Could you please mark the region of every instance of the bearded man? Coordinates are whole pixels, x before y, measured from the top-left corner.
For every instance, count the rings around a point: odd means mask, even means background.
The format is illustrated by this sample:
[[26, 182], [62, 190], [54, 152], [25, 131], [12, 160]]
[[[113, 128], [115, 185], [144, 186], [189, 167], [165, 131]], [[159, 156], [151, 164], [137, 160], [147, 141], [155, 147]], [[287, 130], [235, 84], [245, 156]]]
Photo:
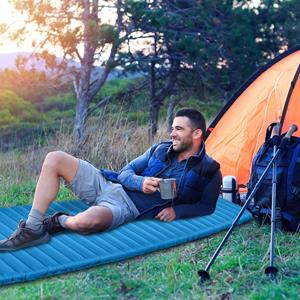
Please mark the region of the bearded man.
[[[49, 241], [50, 235], [65, 230], [74, 230], [84, 234], [109, 230], [136, 219], [149, 218], [155, 218], [161, 221], [168, 222], [181, 218], [188, 218], [211, 214], [215, 209], [220, 189], [222, 178], [219, 164], [206, 154], [203, 136], [206, 130], [205, 120], [202, 114], [197, 110], [188, 108], [179, 110], [176, 114], [172, 125], [171, 140], [154, 145], [143, 154], [132, 161], [119, 172], [98, 169], [86, 161], [74, 157], [62, 151], [49, 152], [44, 161], [34, 195], [32, 207], [27, 220], [21, 220], [17, 229], [10, 237], [0, 242], [0, 251], [9, 251], [40, 244]], [[77, 197], [89, 204], [89, 208], [84, 211], [72, 216], [62, 212], [58, 212], [51, 216], [47, 216], [47, 211], [57, 195], [61, 178]], [[159, 190], [159, 182], [167, 178], [175, 178], [177, 189], [176, 197], [172, 199], [162, 199]]]

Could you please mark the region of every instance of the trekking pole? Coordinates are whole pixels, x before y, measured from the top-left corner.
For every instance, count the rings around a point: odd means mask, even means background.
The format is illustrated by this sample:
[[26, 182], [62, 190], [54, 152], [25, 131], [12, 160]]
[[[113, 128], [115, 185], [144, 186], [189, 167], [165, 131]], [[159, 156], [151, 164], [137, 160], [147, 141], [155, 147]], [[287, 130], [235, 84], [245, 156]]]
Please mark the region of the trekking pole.
[[[271, 228], [270, 251], [270, 265], [266, 268], [265, 269], [265, 274], [271, 278], [271, 280], [275, 280], [278, 270], [274, 265], [275, 265], [275, 235], [276, 219], [276, 215], [277, 185], [277, 161], [276, 159], [273, 163], [272, 180], [272, 189], [271, 212]], [[273, 156], [275, 155], [277, 150], [277, 146], [279, 146], [280, 142], [280, 137], [279, 137], [281, 126], [279, 122], [275, 127], [274, 130], [274, 134], [272, 138], [273, 144]]]
[[291, 125], [288, 132], [282, 140], [275, 154], [272, 158], [259, 179], [249, 196], [247, 198], [245, 202], [240, 211], [232, 223], [229, 229], [221, 242], [214, 253], [204, 270], [200, 270], [199, 269], [198, 274], [200, 278], [200, 282], [203, 282], [209, 279], [210, 279], [209, 270], [222, 249], [232, 232], [234, 228], [234, 227], [239, 220], [246, 208], [249, 203], [254, 196], [261, 184], [267, 173], [273, 164], [273, 163], [278, 157], [281, 152], [281, 149], [284, 149], [289, 142], [290, 138], [295, 131], [297, 130], [297, 126], [295, 125]]
[[234, 227], [239, 220], [246, 208], [249, 203], [257, 191], [266, 175], [273, 163], [277, 158], [281, 151], [282, 150], [278, 149], [267, 166], [254, 188], [250, 194], [247, 198], [244, 204], [236, 217], [232, 223], [229, 229], [221, 242], [214, 253], [209, 262], [204, 270], [199, 270], [198, 272], [201, 282], [205, 281], [209, 279], [210, 279], [209, 270], [212, 265], [219, 254], [221, 250], [231, 234], [234, 228]]
[[[265, 269], [265, 273], [271, 280], [275, 280], [278, 272], [278, 269], [274, 266], [276, 257], [275, 252], [275, 240], [276, 220], [277, 216], [276, 215], [276, 205], [277, 197], [276, 193], [277, 179], [277, 161], [275, 160], [273, 164], [272, 183], [272, 189], [271, 224], [271, 228], [270, 251], [269, 255], [270, 259], [270, 265]], [[296, 125], [292, 124], [289, 129], [289, 130], [283, 139], [281, 144], [279, 136], [280, 128], [280, 123], [274, 128], [273, 145], [274, 143], [273, 158], [276, 153], [278, 146], [283, 149], [288, 144], [293, 133], [298, 129]]]

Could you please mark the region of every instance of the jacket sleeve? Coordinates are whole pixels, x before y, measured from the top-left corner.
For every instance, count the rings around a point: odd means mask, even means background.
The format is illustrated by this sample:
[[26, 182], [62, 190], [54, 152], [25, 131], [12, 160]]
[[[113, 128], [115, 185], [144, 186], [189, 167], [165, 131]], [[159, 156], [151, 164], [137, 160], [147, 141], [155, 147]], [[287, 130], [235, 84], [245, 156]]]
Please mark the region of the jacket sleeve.
[[144, 153], [140, 156], [134, 159], [121, 170], [117, 178], [120, 183], [126, 188], [133, 191], [142, 191], [142, 187], [145, 177], [140, 175], [142, 172], [147, 166], [150, 158], [157, 145], [155, 144]]
[[216, 205], [217, 200], [219, 196], [222, 179], [222, 175], [219, 169], [208, 184], [203, 192], [202, 197], [197, 203], [193, 204], [182, 204], [174, 205], [173, 209], [175, 209], [176, 219], [182, 218], [186, 218], [202, 216], [210, 214], [214, 212]]

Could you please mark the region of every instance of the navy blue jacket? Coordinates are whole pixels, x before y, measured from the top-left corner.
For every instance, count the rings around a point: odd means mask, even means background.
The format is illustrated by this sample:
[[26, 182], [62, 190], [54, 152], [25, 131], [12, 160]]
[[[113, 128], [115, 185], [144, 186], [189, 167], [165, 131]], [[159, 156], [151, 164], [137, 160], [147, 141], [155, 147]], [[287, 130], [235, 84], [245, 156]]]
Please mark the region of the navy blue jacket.
[[210, 214], [215, 210], [217, 199], [219, 195], [222, 178], [219, 164], [205, 153], [205, 147], [203, 142], [198, 154], [188, 158], [182, 175], [180, 180], [177, 184], [177, 196], [173, 201], [167, 200], [162, 200], [158, 192], [151, 194], [146, 194], [142, 192], [143, 180], [147, 177], [159, 177], [163, 170], [171, 163], [172, 159], [176, 153], [173, 149], [171, 140], [153, 146], [142, 155], [131, 162], [118, 173], [106, 170], [101, 170], [102, 174], [109, 180], [121, 183], [141, 214], [140, 217], [154, 217], [158, 212], [167, 207], [171, 206], [175, 209], [176, 218], [195, 217]]

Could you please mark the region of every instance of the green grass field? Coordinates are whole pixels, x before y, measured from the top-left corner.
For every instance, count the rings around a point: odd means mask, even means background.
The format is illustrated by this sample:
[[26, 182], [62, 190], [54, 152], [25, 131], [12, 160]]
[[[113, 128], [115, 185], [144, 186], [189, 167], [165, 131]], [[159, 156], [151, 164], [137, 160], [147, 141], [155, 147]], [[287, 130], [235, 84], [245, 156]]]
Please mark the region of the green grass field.
[[[219, 299], [223, 300], [238, 299], [251, 299], [255, 300], [266, 299], [300, 299], [300, 235], [284, 233], [276, 234], [276, 265], [279, 269], [278, 279], [276, 283], [269, 280], [264, 273], [264, 269], [269, 265], [269, 256], [268, 251], [270, 236], [270, 230], [269, 226], [260, 227], [253, 221], [237, 228], [210, 271], [212, 280], [199, 286], [197, 271], [205, 267], [210, 257], [223, 237], [225, 232], [187, 244], [120, 262], [100, 266], [80, 271], [15, 285], [0, 287], [0, 300], [35, 299], [139, 299]], [[8, 206], [31, 203], [40, 166], [45, 153], [55, 147], [68, 151], [67, 146], [56, 144], [52, 141], [51, 148], [32, 150], [23, 153], [16, 151], [4, 153], [0, 153], [0, 206]], [[99, 152], [93, 152], [92, 149], [105, 149], [107, 166], [117, 169], [124, 164], [124, 156], [118, 158], [116, 154], [118, 149], [111, 151], [108, 145], [113, 144], [112, 138], [102, 139], [103, 145], [92, 143], [86, 158], [98, 165], [103, 165]], [[137, 147], [137, 143], [147, 148], [147, 143], [142, 141], [139, 137], [145, 134], [138, 128], [134, 134], [135, 138], [132, 143], [117, 135], [110, 135], [118, 141], [124, 140], [124, 144], [120, 145], [126, 153], [131, 153], [125, 159], [130, 160], [137, 152], [141, 153], [143, 149]], [[62, 188], [56, 199], [69, 199], [73, 197], [66, 188]], [[66, 137], [59, 140], [66, 142]], [[99, 141], [96, 136], [92, 141]], [[120, 134], [124, 134], [124, 127]], [[128, 144], [132, 149], [126, 148]]]
[[299, 236], [284, 234], [277, 235], [276, 251], [277, 257], [276, 264], [280, 271], [278, 277], [277, 283], [270, 281], [264, 274], [264, 269], [268, 264], [268, 255], [267, 251], [269, 240], [269, 227], [259, 228], [252, 222], [238, 228], [235, 232], [211, 270], [211, 281], [201, 285], [198, 284], [197, 270], [204, 267], [213, 251], [221, 240], [223, 233], [178, 247], [161, 251], [124, 261], [96, 267], [81, 271], [58, 276], [54, 276], [36, 281], [4, 287], [0, 289], [0, 299], [153, 299], [299, 299], [300, 273], [300, 264], [299, 251], [300, 247]]
[[[299, 235], [283, 233], [276, 235], [276, 264], [280, 271], [278, 277], [277, 283], [270, 281], [264, 274], [264, 269], [269, 264], [268, 249], [270, 234], [269, 226], [260, 227], [253, 221], [237, 228], [226, 246], [212, 267], [210, 274], [213, 280], [199, 286], [197, 271], [205, 267], [214, 250], [223, 237], [224, 232], [195, 242], [120, 262], [96, 267], [81, 271], [58, 276], [54, 276], [37, 281], [3, 287], [0, 290], [0, 299], [121, 299], [299, 299], [300, 277], [300, 244]], [[8, 206], [12, 203], [17, 204], [29, 203], [34, 189], [34, 181], [18, 186], [8, 187], [3, 195], [1, 191], [0, 206]], [[72, 197], [64, 187], [57, 198], [63, 199]]]

